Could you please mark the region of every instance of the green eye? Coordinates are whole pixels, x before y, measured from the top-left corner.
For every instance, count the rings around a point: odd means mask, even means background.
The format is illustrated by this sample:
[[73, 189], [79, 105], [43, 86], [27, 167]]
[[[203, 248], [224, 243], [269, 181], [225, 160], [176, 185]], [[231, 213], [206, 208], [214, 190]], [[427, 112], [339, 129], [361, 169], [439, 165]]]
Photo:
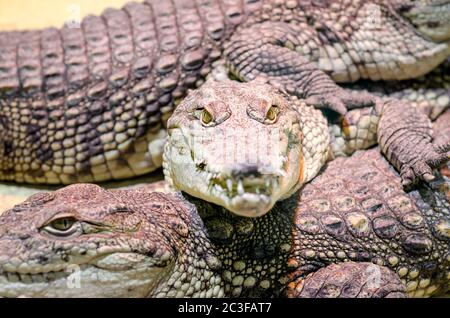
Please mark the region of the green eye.
[[203, 124], [208, 124], [212, 122], [213, 118], [211, 114], [206, 110], [204, 109], [201, 114], [201, 120]]
[[275, 106], [271, 106], [268, 111], [266, 115], [266, 119], [270, 121], [274, 121], [276, 119], [277, 115], [277, 107]]
[[50, 225], [51, 226], [55, 229], [59, 231], [66, 231], [70, 229], [76, 221], [73, 217], [67, 217], [63, 218], [57, 219], [51, 222]]
[[62, 217], [54, 220], [47, 224], [43, 229], [48, 233], [57, 236], [69, 236], [75, 233], [79, 227], [74, 225], [78, 224], [78, 221], [74, 217], [68, 216], [66, 217]]

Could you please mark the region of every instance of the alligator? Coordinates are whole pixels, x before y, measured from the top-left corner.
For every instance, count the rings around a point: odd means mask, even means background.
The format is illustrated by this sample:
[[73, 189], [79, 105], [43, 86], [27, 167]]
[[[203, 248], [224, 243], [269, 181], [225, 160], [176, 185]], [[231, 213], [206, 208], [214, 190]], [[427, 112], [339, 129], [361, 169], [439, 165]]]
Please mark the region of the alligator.
[[258, 218], [239, 217], [220, 206], [187, 195], [151, 192], [143, 188], [127, 190], [105, 190], [94, 184], [77, 184], [52, 192], [36, 194], [0, 216], [0, 296], [5, 297], [408, 297], [425, 297], [444, 294], [450, 287], [450, 182], [438, 178], [429, 184], [422, 184], [408, 194], [403, 190], [400, 177], [376, 149], [357, 152], [350, 157], [342, 157], [330, 162], [327, 168], [301, 191], [288, 199], [277, 203], [270, 213]]
[[379, 99], [375, 106], [351, 110], [344, 116], [334, 116], [325, 114], [311, 106], [306, 101], [282, 92], [265, 82], [254, 81], [247, 83], [228, 80], [220, 82], [209, 80], [201, 87], [190, 92], [178, 106], [168, 121], [168, 135], [163, 156], [163, 171], [167, 182], [173, 188], [222, 206], [239, 215], [256, 218], [271, 210], [277, 200], [288, 198], [316, 176], [327, 161], [336, 157], [349, 155], [359, 149], [366, 149], [379, 142], [382, 153], [399, 170], [404, 187], [410, 187], [419, 180], [428, 181], [433, 180], [432, 170], [446, 163], [450, 157], [450, 135], [442, 137], [439, 141], [433, 142], [431, 122], [421, 111], [405, 102], [391, 98]]
[[214, 63], [224, 60], [229, 71], [243, 81], [262, 79], [301, 98], [305, 98], [318, 108], [330, 109], [343, 113], [348, 109], [374, 104], [374, 96], [363, 92], [349, 93], [335, 83], [353, 82], [359, 79], [382, 80], [402, 80], [423, 76], [448, 58], [450, 51], [450, 2], [445, 0], [269, 0], [149, 0], [142, 3], [130, 3], [122, 9], [106, 9], [102, 15], [85, 17], [78, 28], [68, 25], [60, 29], [53, 28], [22, 32], [0, 32], [0, 180], [23, 183], [64, 184], [122, 179], [147, 173], [161, 166], [166, 120], [190, 88], [200, 87], [214, 68]]

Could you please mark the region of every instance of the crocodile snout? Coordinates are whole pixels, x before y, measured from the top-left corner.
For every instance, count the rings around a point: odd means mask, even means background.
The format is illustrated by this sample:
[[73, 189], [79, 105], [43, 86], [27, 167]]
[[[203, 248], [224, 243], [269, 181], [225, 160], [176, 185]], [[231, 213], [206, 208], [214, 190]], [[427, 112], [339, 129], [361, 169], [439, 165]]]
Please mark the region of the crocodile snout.
[[231, 169], [231, 176], [234, 178], [249, 177], [251, 176], [258, 177], [262, 174], [260, 173], [258, 165], [254, 164], [235, 164]]

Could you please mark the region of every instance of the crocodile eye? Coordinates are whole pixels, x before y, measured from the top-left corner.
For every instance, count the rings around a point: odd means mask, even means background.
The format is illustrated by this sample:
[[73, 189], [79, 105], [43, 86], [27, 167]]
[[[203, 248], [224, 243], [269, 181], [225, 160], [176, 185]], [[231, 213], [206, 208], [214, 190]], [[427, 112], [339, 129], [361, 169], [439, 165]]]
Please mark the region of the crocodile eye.
[[74, 218], [70, 217], [67, 217], [63, 218], [57, 219], [51, 222], [50, 225], [55, 229], [61, 231], [65, 231], [69, 230], [76, 221]]
[[47, 232], [54, 235], [59, 236], [67, 236], [71, 235], [77, 231], [77, 227], [74, 225], [78, 223], [77, 221], [74, 217], [68, 216], [69, 217], [64, 217], [58, 218], [52, 221], [46, 225], [43, 229]]
[[206, 109], [203, 109], [202, 113], [201, 114], [201, 119], [202, 123], [206, 125], [212, 122], [213, 117], [212, 116]]
[[271, 106], [267, 112], [266, 117], [267, 120], [271, 122], [272, 122], [276, 119], [278, 111], [276, 106]]

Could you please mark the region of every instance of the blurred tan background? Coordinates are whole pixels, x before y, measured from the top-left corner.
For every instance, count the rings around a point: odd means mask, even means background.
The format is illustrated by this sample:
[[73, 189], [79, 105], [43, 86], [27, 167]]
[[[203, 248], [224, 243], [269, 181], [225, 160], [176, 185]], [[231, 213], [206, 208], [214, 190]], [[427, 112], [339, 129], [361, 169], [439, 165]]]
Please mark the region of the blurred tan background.
[[89, 14], [100, 14], [105, 8], [109, 7], [120, 8], [130, 0], [0, 0], [0, 30], [9, 30], [42, 28], [51, 26], [60, 27], [67, 21], [71, 21], [78, 18], [79, 19]]
[[[51, 26], [56, 27], [61, 27], [66, 22], [78, 21], [88, 14], [99, 14], [108, 7], [121, 8], [128, 0], [21, 0], [0, 0], [0, 31], [9, 30], [21, 30], [43, 28]], [[21, 185], [10, 183], [0, 183], [0, 213], [16, 204], [21, 202], [31, 195], [39, 191], [52, 190], [57, 187], [32, 186], [30, 185]], [[160, 171], [146, 176], [132, 180], [113, 182], [102, 184], [102, 186], [109, 188], [126, 187], [135, 185], [146, 184], [153, 181], [163, 179]]]

